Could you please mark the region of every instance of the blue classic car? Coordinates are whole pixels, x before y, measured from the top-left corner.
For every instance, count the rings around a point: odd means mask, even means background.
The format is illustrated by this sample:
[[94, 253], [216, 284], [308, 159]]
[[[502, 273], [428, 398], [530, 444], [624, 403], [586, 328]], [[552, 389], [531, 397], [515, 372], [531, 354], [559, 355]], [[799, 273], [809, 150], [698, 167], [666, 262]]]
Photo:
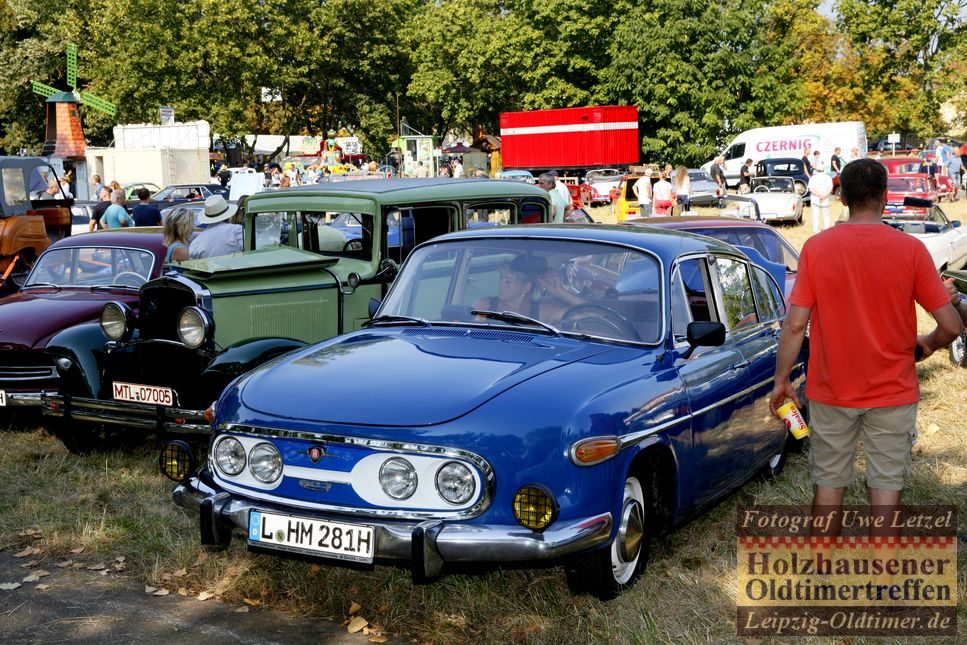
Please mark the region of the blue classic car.
[[[166, 474], [181, 481], [173, 494], [177, 504], [199, 513], [202, 543], [225, 546], [239, 529], [252, 549], [353, 562], [408, 561], [416, 580], [437, 577], [445, 563], [563, 561], [572, 588], [609, 598], [631, 584], [644, 568], [650, 540], [763, 471], [779, 474], [785, 459], [787, 432], [768, 410], [779, 328], [786, 307], [777, 280], [734, 247], [708, 238], [654, 228], [544, 225], [482, 229], [444, 235], [415, 249], [367, 328], [287, 354], [241, 377], [226, 389], [212, 409], [214, 431], [205, 465], [193, 474], [187, 445], [169, 444], [161, 461]], [[804, 383], [801, 363], [792, 374], [798, 388]]]

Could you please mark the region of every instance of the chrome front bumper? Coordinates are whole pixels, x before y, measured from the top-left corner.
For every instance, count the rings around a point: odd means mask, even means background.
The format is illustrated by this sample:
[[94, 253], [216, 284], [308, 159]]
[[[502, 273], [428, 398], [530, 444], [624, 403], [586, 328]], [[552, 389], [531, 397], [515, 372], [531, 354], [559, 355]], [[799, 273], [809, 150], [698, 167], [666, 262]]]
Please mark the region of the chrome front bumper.
[[41, 405], [42, 394], [38, 392], [34, 393], [28, 393], [6, 392], [6, 407], [36, 407]]
[[94, 399], [44, 394], [41, 400], [44, 415], [72, 420], [106, 424], [147, 431], [162, 431], [175, 434], [210, 434], [211, 425], [205, 421], [204, 411], [117, 401], [107, 401]]
[[[609, 540], [612, 528], [612, 515], [606, 512], [595, 516], [558, 522], [542, 533], [533, 532], [519, 525], [484, 525], [436, 520], [414, 521], [388, 521], [384, 519], [368, 517], [360, 522], [374, 528], [376, 539], [375, 558], [409, 561], [414, 577], [420, 581], [438, 577], [444, 563], [496, 562], [518, 562], [551, 560], [601, 545]], [[247, 534], [250, 510], [302, 515], [318, 519], [345, 522], [345, 517], [252, 501], [217, 490], [195, 477], [175, 487], [172, 500], [179, 506], [200, 514], [202, 544], [228, 545], [234, 528]]]

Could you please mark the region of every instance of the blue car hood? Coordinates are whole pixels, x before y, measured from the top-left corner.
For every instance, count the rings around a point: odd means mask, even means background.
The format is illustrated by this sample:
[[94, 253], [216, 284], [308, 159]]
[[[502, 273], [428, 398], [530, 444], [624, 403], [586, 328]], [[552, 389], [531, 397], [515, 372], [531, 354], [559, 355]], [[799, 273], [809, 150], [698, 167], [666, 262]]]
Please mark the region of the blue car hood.
[[609, 351], [610, 347], [566, 339], [509, 331], [441, 327], [437, 328], [412, 328], [356, 333], [334, 342], [314, 346], [256, 371], [243, 381], [239, 395], [242, 404], [252, 411], [276, 417], [337, 424], [383, 426], [424, 426], [442, 423], [460, 417], [517, 384], [567, 364]]

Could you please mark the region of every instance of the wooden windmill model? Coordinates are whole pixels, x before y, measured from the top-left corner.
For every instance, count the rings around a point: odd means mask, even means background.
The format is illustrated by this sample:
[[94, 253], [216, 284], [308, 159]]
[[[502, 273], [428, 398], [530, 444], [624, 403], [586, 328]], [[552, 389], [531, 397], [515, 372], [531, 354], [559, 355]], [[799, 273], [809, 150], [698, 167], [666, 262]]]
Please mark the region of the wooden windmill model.
[[71, 87], [70, 91], [62, 91], [37, 81], [32, 82], [33, 93], [46, 97], [46, 121], [45, 140], [41, 155], [78, 160], [83, 159], [86, 151], [86, 143], [78, 108], [79, 103], [112, 116], [116, 115], [116, 105], [85, 92], [77, 91], [77, 47], [71, 43], [67, 47], [67, 84]]

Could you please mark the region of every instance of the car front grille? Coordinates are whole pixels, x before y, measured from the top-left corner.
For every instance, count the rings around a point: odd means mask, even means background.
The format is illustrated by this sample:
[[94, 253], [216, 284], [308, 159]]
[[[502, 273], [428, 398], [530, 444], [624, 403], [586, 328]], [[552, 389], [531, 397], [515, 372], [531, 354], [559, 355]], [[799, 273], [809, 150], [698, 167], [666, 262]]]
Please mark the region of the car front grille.
[[177, 340], [177, 320], [180, 313], [184, 308], [195, 305], [195, 295], [189, 288], [174, 281], [162, 279], [154, 283], [142, 287], [140, 298], [140, 310], [139, 314], [141, 337], [147, 339]]
[[55, 385], [59, 378], [52, 360], [39, 351], [4, 353], [0, 358], [0, 387], [12, 388], [25, 387], [43, 387]]

